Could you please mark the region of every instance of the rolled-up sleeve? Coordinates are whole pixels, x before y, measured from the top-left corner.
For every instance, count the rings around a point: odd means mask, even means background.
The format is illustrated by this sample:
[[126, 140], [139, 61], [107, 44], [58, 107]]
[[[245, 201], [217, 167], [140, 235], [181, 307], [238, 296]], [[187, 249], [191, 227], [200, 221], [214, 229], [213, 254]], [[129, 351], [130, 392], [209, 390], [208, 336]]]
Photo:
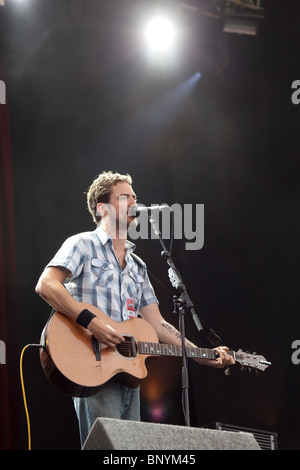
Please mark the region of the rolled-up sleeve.
[[144, 275], [144, 281], [142, 284], [142, 293], [140, 305], [140, 308], [144, 307], [147, 305], [155, 303], [159, 303], [154, 291], [154, 289], [149, 279], [146, 268], [145, 270]]
[[84, 242], [78, 235], [74, 235], [66, 240], [58, 251], [52, 259], [48, 264], [47, 267], [63, 267], [67, 269], [71, 272], [71, 276], [67, 279], [70, 281], [79, 276], [82, 270], [84, 264], [85, 254], [85, 246]]

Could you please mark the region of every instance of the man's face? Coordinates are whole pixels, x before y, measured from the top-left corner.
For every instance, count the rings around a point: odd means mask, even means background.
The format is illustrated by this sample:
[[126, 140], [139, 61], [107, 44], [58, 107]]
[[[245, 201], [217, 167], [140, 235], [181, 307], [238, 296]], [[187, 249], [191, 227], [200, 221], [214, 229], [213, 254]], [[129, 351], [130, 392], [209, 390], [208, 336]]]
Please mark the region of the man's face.
[[136, 205], [137, 199], [136, 195], [131, 187], [128, 183], [124, 182], [120, 182], [111, 187], [111, 192], [110, 196], [109, 203], [105, 204], [102, 204], [102, 208], [108, 216], [110, 224], [116, 223], [116, 228], [122, 228], [127, 231], [129, 224], [133, 222], [136, 218], [128, 215], [128, 211], [132, 206]]

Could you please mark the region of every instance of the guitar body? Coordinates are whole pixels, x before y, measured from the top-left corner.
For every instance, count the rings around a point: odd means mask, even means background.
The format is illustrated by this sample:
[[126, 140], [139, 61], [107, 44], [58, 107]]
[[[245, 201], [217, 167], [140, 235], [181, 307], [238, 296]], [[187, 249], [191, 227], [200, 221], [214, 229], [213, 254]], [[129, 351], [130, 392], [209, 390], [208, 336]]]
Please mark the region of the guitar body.
[[[100, 357], [96, 355], [93, 345], [93, 338], [90, 332], [59, 312], [55, 312], [48, 322], [42, 334], [41, 342], [43, 346], [40, 350], [40, 358], [43, 370], [49, 381], [61, 391], [68, 395], [80, 397], [93, 395], [106, 383], [115, 380], [135, 388], [147, 374], [145, 361], [149, 355], [145, 354], [140, 355], [138, 351], [134, 354], [125, 350], [123, 355], [122, 345], [118, 345], [120, 349], [107, 347], [97, 342], [97, 347], [101, 346]], [[123, 322], [116, 322], [112, 320], [98, 309], [88, 304], [82, 304], [83, 309], [87, 308], [99, 317], [103, 317], [104, 321], [126, 338], [126, 344], [133, 345], [134, 350], [138, 341], [148, 341], [158, 343], [156, 332], [149, 323], [140, 318], [128, 320]]]
[[[42, 332], [40, 354], [40, 358], [43, 370], [49, 381], [61, 391], [74, 397], [83, 397], [94, 395], [105, 383], [114, 380], [135, 388], [147, 375], [145, 360], [150, 357], [165, 355], [174, 357], [182, 355], [182, 348], [178, 345], [159, 344], [155, 330], [148, 322], [140, 318], [119, 322], [114, 321], [94, 306], [81, 302], [82, 310], [87, 309], [91, 311], [123, 336], [124, 342], [117, 345], [113, 348], [102, 345], [93, 337], [91, 333], [66, 316], [56, 312], [50, 319]], [[272, 364], [261, 355], [246, 353], [241, 350], [236, 351], [227, 351], [243, 369], [249, 370], [254, 369], [257, 373], [264, 370]], [[215, 350], [195, 347], [185, 347], [187, 356], [196, 359], [215, 360], [218, 355]]]

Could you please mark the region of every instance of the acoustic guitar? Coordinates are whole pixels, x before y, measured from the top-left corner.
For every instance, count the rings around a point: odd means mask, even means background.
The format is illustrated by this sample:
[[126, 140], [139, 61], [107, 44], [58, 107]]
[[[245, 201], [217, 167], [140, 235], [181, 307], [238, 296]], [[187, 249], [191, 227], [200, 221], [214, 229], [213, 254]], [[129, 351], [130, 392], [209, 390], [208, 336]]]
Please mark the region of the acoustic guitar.
[[[148, 322], [140, 318], [119, 322], [114, 321], [107, 316], [98, 309], [88, 304], [82, 303], [83, 309], [86, 308], [102, 318], [120, 334], [124, 337], [125, 341], [113, 348], [100, 344], [89, 331], [81, 327], [75, 322], [59, 312], [55, 312], [46, 324], [41, 337], [40, 360], [45, 375], [54, 386], [67, 395], [80, 397], [93, 395], [105, 384], [112, 380], [119, 381], [135, 388], [148, 374], [145, 362], [148, 357], [170, 356], [177, 357], [182, 355], [182, 346], [163, 344], [159, 343], [155, 330]], [[271, 364], [264, 357], [240, 351], [228, 351], [240, 366], [262, 372]], [[212, 349], [193, 347], [185, 347], [187, 357], [198, 359], [217, 359], [217, 352]]]

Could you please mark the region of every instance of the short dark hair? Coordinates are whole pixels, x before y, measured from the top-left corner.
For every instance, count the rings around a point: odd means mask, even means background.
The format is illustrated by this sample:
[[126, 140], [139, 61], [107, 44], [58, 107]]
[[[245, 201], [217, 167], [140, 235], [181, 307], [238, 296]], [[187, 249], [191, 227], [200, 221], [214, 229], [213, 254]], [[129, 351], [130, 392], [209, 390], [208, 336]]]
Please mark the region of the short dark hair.
[[95, 223], [97, 224], [101, 221], [101, 217], [97, 210], [97, 205], [102, 202], [103, 203], [108, 203], [110, 198], [111, 191], [111, 187], [116, 184], [120, 182], [125, 182], [132, 186], [132, 177], [128, 174], [123, 175], [118, 173], [114, 173], [111, 171], [106, 172], [104, 171], [95, 179], [89, 188], [87, 192], [87, 201], [88, 209], [92, 216]]

